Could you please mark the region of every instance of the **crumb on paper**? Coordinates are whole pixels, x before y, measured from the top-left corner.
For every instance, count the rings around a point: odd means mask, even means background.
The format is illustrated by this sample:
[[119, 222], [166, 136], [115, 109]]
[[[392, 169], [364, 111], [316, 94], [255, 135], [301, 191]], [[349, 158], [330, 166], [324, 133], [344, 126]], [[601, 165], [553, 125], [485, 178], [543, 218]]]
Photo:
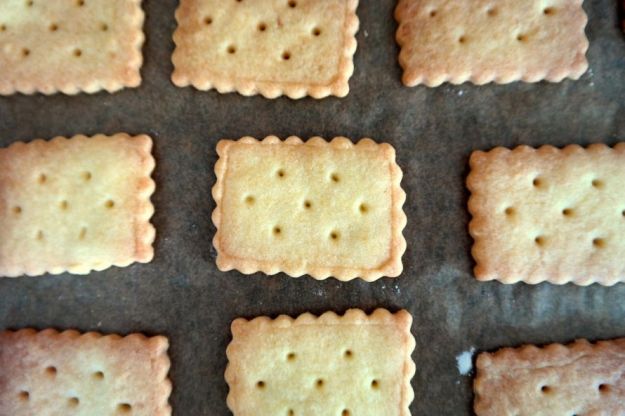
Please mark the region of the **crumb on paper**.
[[469, 350], [463, 352], [456, 356], [457, 367], [460, 374], [464, 376], [468, 375], [472, 371], [473, 367], [473, 355], [475, 351], [475, 347], [470, 347]]

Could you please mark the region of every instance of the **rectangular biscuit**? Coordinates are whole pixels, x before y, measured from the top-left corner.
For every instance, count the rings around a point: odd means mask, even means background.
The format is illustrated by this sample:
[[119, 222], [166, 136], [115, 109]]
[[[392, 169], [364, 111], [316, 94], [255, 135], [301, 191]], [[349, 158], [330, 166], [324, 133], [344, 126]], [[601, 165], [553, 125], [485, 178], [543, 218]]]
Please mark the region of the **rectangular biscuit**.
[[625, 231], [625, 144], [621, 143], [612, 148], [601, 144], [594, 144], [585, 149], [574, 144], [559, 150], [551, 145], [536, 149], [526, 146], [519, 146], [513, 150], [497, 148], [489, 152], [475, 151], [470, 158], [471, 171], [466, 182], [471, 194], [468, 205], [472, 218], [468, 229], [474, 240], [472, 252], [476, 262], [475, 275], [479, 280], [498, 280], [504, 283], [524, 282], [534, 284], [544, 281], [559, 284], [570, 282], [581, 285], [587, 285], [596, 282], [607, 286], [625, 280], [625, 243], [622, 238]]
[[558, 82], [566, 77], [577, 79], [586, 71], [588, 64], [585, 55], [588, 48], [588, 41], [584, 33], [587, 17], [582, 7], [582, 0], [502, 0], [494, 2], [490, 0], [400, 0], [394, 14], [399, 24], [396, 39], [401, 48], [399, 62], [404, 71], [403, 83], [408, 86], [423, 84], [434, 87], [446, 82], [458, 84], [468, 81], [480, 85], [490, 82], [507, 83], [514, 81], [536, 82], [543, 80]]
[[264, 0], [242, 1], [202, 0], [181, 0], [176, 16], [178, 27], [173, 37], [176, 47], [172, 57], [174, 68], [172, 80], [175, 85], [182, 87], [191, 85], [200, 90], [216, 89], [221, 93], [236, 91], [247, 96], [259, 93], [268, 98], [274, 98], [284, 94], [291, 98], [299, 98], [308, 95], [318, 99], [331, 95], [342, 97], [349, 92], [348, 81], [353, 72], [353, 58], [356, 48], [356, 34], [359, 24], [356, 12], [359, 0]]
[[395, 150], [387, 143], [377, 144], [368, 138], [354, 144], [343, 136], [328, 142], [317, 136], [304, 143], [299, 137], [290, 137], [284, 142], [272, 135], [261, 141], [246, 137], [237, 141], [223, 140], [217, 144], [218, 161], [215, 166], [217, 181], [213, 189], [213, 196], [217, 205], [213, 213], [213, 221], [217, 229], [213, 242], [217, 252], [217, 266], [224, 271], [235, 269], [247, 274], [260, 271], [270, 275], [281, 271], [295, 277], [306, 273], [319, 280], [332, 276], [343, 281], [359, 277], [369, 281], [385, 276], [398, 276], [402, 269], [401, 258], [406, 246], [402, 233], [406, 220], [402, 207], [406, 195], [400, 187], [402, 173], [395, 161]]
[[162, 336], [146, 337], [140, 334], [133, 334], [123, 337], [116, 335], [103, 335], [93, 332], [82, 334], [72, 330], [58, 332], [50, 328], [39, 332], [31, 329], [0, 332], [0, 414], [15, 416], [55, 416], [62, 415], [85, 416], [111, 415], [154, 416], [167, 416], [172, 413], [168, 401], [172, 386], [167, 376], [171, 364], [167, 354], [168, 340]]
[[81, 91], [91, 93], [104, 89], [112, 93], [124, 87], [136, 87], [142, 82], [139, 70], [142, 64], [141, 48], [144, 40], [142, 29], [144, 14], [141, 8], [141, 0], [5, 0], [0, 3], [0, 95], [8, 95], [17, 92], [29, 94], [36, 92], [50, 94], [60, 91], [66, 94], [75, 94]]
[[28, 143], [18, 142], [0, 151], [0, 276], [39, 275], [46, 272], [57, 274], [66, 271], [84, 275], [92, 270], [102, 270], [111, 266], [126, 266], [134, 262], [148, 262], [152, 259], [155, 231], [149, 220], [155, 210], [149, 199], [156, 186], [150, 177], [155, 164], [151, 154], [152, 141], [146, 134], [134, 137], [122, 133], [111, 136], [98, 135], [91, 138], [79, 135], [69, 139], [57, 137], [50, 141], [36, 140]]
[[361, 310], [351, 309], [341, 317], [329, 311], [318, 317], [305, 313], [295, 319], [282, 315], [273, 321], [267, 317], [259, 317], [249, 321], [239, 318], [232, 323], [232, 340], [227, 349], [228, 362], [225, 377], [230, 389], [226, 402], [235, 416], [276, 415], [292, 416], [319, 415], [353, 416], [364, 415], [410, 416], [409, 406], [414, 396], [410, 381], [415, 372], [415, 365], [410, 356], [416, 343], [410, 332], [412, 317], [405, 309], [393, 314], [380, 308], [368, 316]]
[[621, 415], [625, 413], [625, 338], [611, 341], [601, 341], [593, 345], [585, 340], [579, 340], [569, 345], [553, 344], [540, 348], [530, 345], [515, 349], [505, 348], [493, 353], [481, 353], [477, 359], [477, 374], [474, 383], [475, 400], [474, 409], [477, 416], [524, 416]]

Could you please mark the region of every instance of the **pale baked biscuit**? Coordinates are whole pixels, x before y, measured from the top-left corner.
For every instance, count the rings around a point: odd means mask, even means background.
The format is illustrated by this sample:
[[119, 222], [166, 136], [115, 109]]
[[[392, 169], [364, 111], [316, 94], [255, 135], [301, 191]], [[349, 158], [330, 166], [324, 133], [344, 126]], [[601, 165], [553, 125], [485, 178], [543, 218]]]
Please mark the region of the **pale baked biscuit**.
[[454, 84], [470, 81], [476, 84], [482, 84], [490, 82], [507, 83], [518, 80], [533, 82], [544, 80], [558, 82], [567, 77], [577, 79], [586, 71], [588, 65], [585, 55], [588, 48], [588, 41], [584, 33], [587, 17], [582, 7], [582, 0], [502, 0], [494, 2], [490, 0], [399, 0], [395, 15], [399, 23], [396, 38], [401, 48], [398, 61], [404, 70], [403, 83], [408, 86], [423, 84], [433, 87], [447, 81]]
[[368, 316], [361, 310], [351, 309], [342, 317], [328, 311], [319, 317], [306, 313], [295, 319], [282, 315], [274, 320], [262, 316], [249, 321], [239, 318], [232, 323], [232, 341], [227, 348], [228, 364], [225, 377], [230, 389], [226, 402], [235, 416], [270, 415], [296, 416], [309, 415], [362, 416], [366, 415], [410, 416], [409, 405], [414, 397], [410, 381], [415, 372], [415, 365], [410, 356], [416, 343], [410, 332], [412, 317], [405, 309], [394, 314], [380, 308]]
[[400, 187], [402, 172], [396, 163], [394, 148], [386, 143], [378, 144], [367, 138], [354, 144], [343, 136], [328, 142], [316, 136], [305, 143], [295, 136], [283, 141], [272, 135], [261, 141], [246, 137], [237, 141], [223, 140], [218, 143], [217, 152], [220, 157], [215, 167], [217, 182], [212, 191], [216, 204], [212, 219], [218, 230], [213, 241], [218, 253], [217, 264], [220, 270], [236, 269], [247, 274], [260, 271], [270, 275], [282, 271], [292, 276], [307, 274], [320, 280], [332, 276], [344, 281], [359, 277], [369, 281], [385, 276], [398, 276], [402, 271], [401, 257], [407, 245], [401, 233], [407, 221], [402, 208], [406, 195]]
[[236, 91], [244, 95], [261, 94], [269, 99], [285, 94], [292, 98], [300, 98], [307, 95], [317, 98], [333, 95], [343, 97], [349, 92], [348, 81], [353, 72], [353, 55], [356, 49], [355, 37], [359, 24], [356, 12], [358, 0], [256, 0], [252, 1], [218, 0], [182, 0], [176, 14], [178, 27], [174, 35], [176, 46], [172, 58], [175, 69], [172, 75], [173, 84], [183, 87], [190, 85], [201, 90], [216, 89], [222, 93]]
[[104, 89], [112, 93], [124, 87], [137, 87], [141, 81], [139, 70], [142, 64], [141, 46], [144, 40], [142, 29], [144, 14], [141, 8], [141, 0], [5, 0], [0, 2], [0, 96], [19, 92], [28, 94], [36, 92], [50, 94], [60, 91], [66, 94], [75, 94], [81, 91], [91, 93]]
[[505, 348], [493, 353], [481, 353], [477, 359], [477, 374], [474, 384], [475, 396], [474, 409], [477, 416], [514, 416], [521, 415], [544, 416], [601, 415], [625, 415], [625, 338], [611, 341], [601, 341], [593, 345], [585, 340], [579, 340], [569, 345], [553, 344], [540, 348], [530, 345], [515, 349]]
[[148, 262], [152, 259], [155, 231], [149, 220], [155, 210], [149, 199], [156, 186], [150, 177], [155, 164], [151, 154], [152, 140], [146, 135], [132, 137], [126, 134], [117, 134], [113, 136], [98, 135], [90, 138], [80, 135], [69, 139], [58, 137], [49, 141], [37, 140], [27, 143], [19, 142], [0, 150], [0, 276], [39, 275], [46, 272], [57, 274], [66, 271], [84, 275], [92, 270], [102, 270], [111, 266], [126, 266], [133, 262]]
[[581, 285], [586, 285], [596, 282], [607, 286], [625, 280], [625, 242], [622, 237], [625, 232], [625, 144], [621, 143], [612, 148], [601, 144], [594, 144], [585, 149], [576, 144], [560, 149], [547, 145], [536, 149], [526, 146], [519, 146], [513, 150], [498, 148], [488, 152], [475, 151], [470, 158], [471, 171], [466, 182], [471, 193], [468, 206], [473, 217], [468, 229], [475, 240], [472, 252], [476, 262], [475, 275], [479, 280], [498, 280], [504, 283], [524, 282], [533, 284], [545, 281], [560, 284], [571, 282]]
[[171, 384], [167, 376], [171, 364], [167, 355], [168, 339], [162, 336], [146, 337], [140, 334], [134, 334], [123, 337], [116, 335], [103, 335], [93, 332], [82, 334], [72, 330], [60, 332], [50, 329], [39, 332], [31, 329], [0, 332], [0, 414], [15, 416], [55, 416], [62, 415], [85, 416], [167, 416], [172, 413], [168, 401], [171, 390]]

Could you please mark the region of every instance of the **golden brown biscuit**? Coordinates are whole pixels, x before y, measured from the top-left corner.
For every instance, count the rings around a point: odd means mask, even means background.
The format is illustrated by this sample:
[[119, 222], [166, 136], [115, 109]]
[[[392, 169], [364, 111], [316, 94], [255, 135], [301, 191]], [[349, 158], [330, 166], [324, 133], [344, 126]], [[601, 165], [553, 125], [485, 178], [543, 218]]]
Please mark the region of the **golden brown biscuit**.
[[173, 84], [183, 87], [191, 85], [201, 90], [216, 89], [222, 93], [236, 91], [244, 95], [261, 94], [269, 99], [285, 94], [292, 98], [300, 98], [307, 95], [317, 98], [333, 95], [343, 97], [349, 92], [348, 80], [353, 72], [353, 55], [356, 49], [356, 34], [359, 23], [356, 13], [358, 0], [262, 0], [248, 1], [196, 0], [182, 0], [175, 16], [179, 25], [174, 35], [176, 46], [172, 59], [175, 69], [172, 75]]
[[39, 275], [46, 272], [57, 274], [65, 271], [84, 275], [92, 270], [102, 270], [111, 266], [126, 266], [134, 262], [148, 262], [152, 259], [155, 231], [149, 220], [155, 210], [149, 199], [156, 186], [150, 177], [155, 164], [151, 154], [152, 140], [146, 135], [132, 137], [124, 133], [111, 136], [98, 135], [91, 138], [79, 135], [69, 139], [57, 137], [49, 141], [37, 140], [27, 143], [19, 142], [0, 150], [0, 265], [0, 276]]
[[230, 388], [227, 403], [235, 416], [270, 415], [330, 415], [345, 416], [368, 415], [410, 416], [409, 405], [414, 397], [410, 381], [415, 372], [415, 365], [410, 356], [416, 343], [410, 332], [412, 317], [404, 309], [394, 314], [380, 308], [368, 317], [362, 310], [350, 309], [342, 317], [328, 311], [319, 317], [306, 313], [295, 319], [282, 315], [273, 321], [267, 317], [259, 317], [249, 321], [239, 318], [232, 323], [233, 338], [227, 349], [228, 362], [225, 377]]
[[477, 374], [474, 384], [475, 395], [474, 410], [478, 416], [524, 416], [621, 415], [625, 413], [625, 338], [611, 341], [601, 341], [593, 345], [585, 340], [579, 340], [569, 345], [553, 344], [540, 348], [530, 345], [515, 349], [505, 348], [493, 353], [481, 353], [477, 359]]
[[570, 282], [581, 285], [586, 285], [596, 282], [607, 286], [625, 280], [625, 242], [622, 238], [625, 231], [625, 145], [621, 143], [612, 148], [601, 144], [594, 144], [585, 149], [575, 144], [561, 149], [546, 145], [537, 149], [526, 146], [519, 146], [513, 150], [498, 148], [488, 152], [475, 151], [470, 158], [471, 171], [466, 182], [471, 194], [468, 205], [472, 218], [468, 229], [475, 240], [472, 252], [476, 262], [475, 275], [480, 280], [498, 280], [504, 283], [524, 282], [533, 284], [545, 281], [558, 284]]
[[38, 332], [31, 329], [0, 332], [0, 414], [15, 416], [51, 416], [64, 415], [87, 416], [129, 415], [138, 416], [167, 416], [172, 413], [168, 401], [172, 386], [167, 376], [171, 364], [167, 354], [168, 340], [164, 336], [146, 337], [140, 334], [133, 334], [123, 337], [116, 335], [103, 335], [93, 332], [82, 334], [72, 330], [60, 332], [50, 329]]
[[217, 231], [213, 241], [218, 253], [217, 264], [221, 271], [236, 269], [247, 274], [260, 271], [270, 275], [282, 271], [292, 276], [308, 274], [319, 280], [332, 276], [343, 281], [359, 277], [369, 281], [385, 276], [398, 276], [402, 270], [401, 258], [406, 246], [402, 233], [406, 220], [402, 207], [406, 196], [400, 185], [402, 173], [395, 161], [395, 150], [387, 143], [378, 144], [365, 138], [356, 144], [341, 136], [328, 142], [317, 136], [305, 142], [295, 136], [283, 141], [272, 135], [261, 141], [247, 136], [237, 141], [223, 140], [218, 143], [217, 151], [220, 158], [215, 166], [217, 182], [212, 191], [217, 205], [212, 215]]
[[112, 93], [124, 87], [137, 87], [141, 81], [139, 70], [142, 64], [141, 48], [144, 38], [142, 27], [144, 17], [140, 0], [7, 0], [0, 2], [0, 96], [19, 92], [29, 94], [36, 92], [50, 94], [60, 91], [66, 94], [75, 94], [81, 91], [91, 93], [104, 89]]
[[404, 70], [403, 83], [408, 86], [423, 84], [433, 87], [447, 81], [454, 84], [470, 81], [476, 84], [484, 84], [489, 82], [504, 83], [520, 80], [534, 83], [543, 79], [557, 83], [566, 77], [577, 79], [586, 71], [588, 65], [585, 55], [589, 43], [583, 30], [588, 19], [582, 7], [582, 0], [503, 0], [495, 2], [488, 0], [400, 0], [394, 14], [399, 23], [396, 38], [401, 48], [399, 62]]

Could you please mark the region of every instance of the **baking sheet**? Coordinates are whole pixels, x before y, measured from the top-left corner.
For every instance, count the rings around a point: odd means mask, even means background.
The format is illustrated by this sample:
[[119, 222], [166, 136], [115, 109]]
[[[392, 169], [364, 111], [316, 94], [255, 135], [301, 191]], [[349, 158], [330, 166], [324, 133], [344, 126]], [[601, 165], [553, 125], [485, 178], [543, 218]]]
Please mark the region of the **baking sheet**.
[[[85, 277], [66, 275], [0, 280], [0, 329], [25, 327], [93, 330], [123, 334], [138, 331], [169, 336], [174, 390], [170, 400], [176, 415], [226, 415], [225, 348], [230, 339], [229, 324], [237, 316], [313, 313], [357, 307], [370, 311], [377, 307], [409, 310], [414, 317], [413, 333], [416, 339], [413, 415], [472, 415], [471, 377], [459, 374], [455, 357], [473, 347], [479, 351], [526, 343], [567, 342], [579, 337], [598, 339], [625, 336], [625, 285], [598, 287], [479, 283], [472, 278], [465, 179], [470, 151], [503, 146], [605, 142], [612, 144], [625, 139], [625, 44], [616, 0], [587, 0], [590, 71], [576, 82], [476, 86], [472, 85], [406, 88], [401, 85], [393, 16], [395, 0], [362, 0], [357, 12], [361, 21], [350, 95], [345, 99], [302, 100], [253, 98], [176, 88], [169, 81], [176, 0], [146, 0], [143, 86], [113, 94], [0, 97], [0, 147], [21, 140], [62, 135], [126, 132], [150, 134], [155, 140], [156, 183], [154, 224], [158, 230], [153, 263], [97, 272]], [[294, 280], [281, 274], [273, 277], [217, 271], [211, 240], [215, 230], [209, 217], [215, 205], [209, 192], [214, 182], [215, 145], [218, 139], [271, 135], [371, 137], [395, 145], [404, 176], [407, 251], [403, 258], [405, 270], [400, 278], [380, 280], [374, 283], [317, 281], [305, 276]]]

